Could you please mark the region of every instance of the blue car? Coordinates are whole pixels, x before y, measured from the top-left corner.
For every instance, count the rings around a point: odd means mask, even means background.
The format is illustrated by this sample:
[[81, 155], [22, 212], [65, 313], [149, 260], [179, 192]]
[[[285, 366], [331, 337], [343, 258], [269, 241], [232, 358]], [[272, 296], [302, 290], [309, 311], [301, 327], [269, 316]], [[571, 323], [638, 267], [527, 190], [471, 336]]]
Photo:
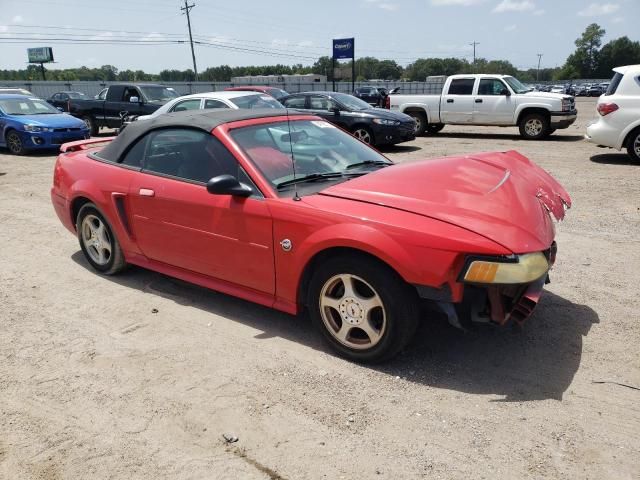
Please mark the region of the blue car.
[[89, 138], [90, 133], [84, 122], [55, 108], [42, 99], [14, 94], [0, 94], [0, 147], [5, 146], [14, 154], [20, 155], [30, 150], [53, 149], [58, 149], [61, 144]]

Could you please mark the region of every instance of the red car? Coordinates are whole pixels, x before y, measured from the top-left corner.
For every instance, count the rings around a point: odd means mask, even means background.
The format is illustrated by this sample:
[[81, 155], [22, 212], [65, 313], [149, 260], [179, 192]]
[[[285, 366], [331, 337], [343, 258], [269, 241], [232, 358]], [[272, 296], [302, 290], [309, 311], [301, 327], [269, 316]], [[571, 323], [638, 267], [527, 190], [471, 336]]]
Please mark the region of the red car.
[[223, 89], [226, 91], [252, 91], [257, 92], [264, 93], [271, 96], [277, 100], [289, 95], [285, 90], [274, 87], [262, 86], [240, 86], [238, 87], [230, 87]]
[[51, 196], [55, 211], [66, 228], [75, 234], [90, 266], [104, 274], [114, 274], [130, 263], [293, 314], [306, 309], [331, 346], [348, 358], [365, 362], [382, 361], [399, 352], [411, 340], [419, 320], [420, 302], [431, 302], [458, 328], [472, 321], [504, 324], [509, 318], [522, 322], [534, 309], [555, 259], [554, 220], [561, 220], [571, 201], [565, 190], [547, 173], [517, 152], [490, 153], [395, 164], [368, 146], [318, 117], [256, 110], [202, 111], [171, 113], [150, 121], [134, 123], [103, 147], [93, 146], [103, 138], [65, 144], [56, 162]]

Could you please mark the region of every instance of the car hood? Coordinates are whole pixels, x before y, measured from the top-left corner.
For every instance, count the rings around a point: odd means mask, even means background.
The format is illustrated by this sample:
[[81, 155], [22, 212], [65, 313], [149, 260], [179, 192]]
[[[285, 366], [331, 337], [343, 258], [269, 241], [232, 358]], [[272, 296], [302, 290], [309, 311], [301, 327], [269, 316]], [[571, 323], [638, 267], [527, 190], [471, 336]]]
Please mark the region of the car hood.
[[12, 116], [13, 119], [23, 124], [28, 124], [42, 127], [57, 128], [81, 128], [86, 126], [83, 121], [68, 114], [61, 113], [59, 114], [18, 115]]
[[532, 97], [546, 99], [552, 99], [560, 101], [564, 98], [570, 98], [571, 96], [566, 94], [560, 93], [543, 92], [537, 91], [532, 91], [521, 95], [528, 97]]
[[372, 108], [368, 109], [356, 111], [352, 113], [359, 113], [364, 114], [373, 118], [380, 118], [404, 122], [413, 122], [413, 118], [408, 115], [398, 112], [396, 112], [381, 108]]
[[564, 218], [565, 209], [571, 206], [571, 199], [562, 186], [547, 173], [525, 157], [514, 151], [500, 153], [485, 153], [467, 156], [443, 158], [391, 166], [325, 189], [319, 194], [373, 204], [414, 213], [455, 225], [483, 236], [501, 245], [514, 253], [523, 253], [546, 250], [550, 247], [555, 234], [551, 214], [558, 220]]

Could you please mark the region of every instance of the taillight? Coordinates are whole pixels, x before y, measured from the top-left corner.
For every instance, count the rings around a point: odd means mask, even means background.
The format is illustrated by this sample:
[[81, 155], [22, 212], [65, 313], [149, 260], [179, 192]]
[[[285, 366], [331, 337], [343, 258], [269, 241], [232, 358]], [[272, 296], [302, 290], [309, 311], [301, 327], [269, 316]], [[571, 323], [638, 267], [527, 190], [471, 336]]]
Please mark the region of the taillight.
[[385, 109], [390, 109], [390, 96], [387, 96], [385, 99]]
[[597, 110], [598, 112], [601, 116], [605, 116], [619, 109], [618, 105], [614, 103], [602, 103], [597, 106]]

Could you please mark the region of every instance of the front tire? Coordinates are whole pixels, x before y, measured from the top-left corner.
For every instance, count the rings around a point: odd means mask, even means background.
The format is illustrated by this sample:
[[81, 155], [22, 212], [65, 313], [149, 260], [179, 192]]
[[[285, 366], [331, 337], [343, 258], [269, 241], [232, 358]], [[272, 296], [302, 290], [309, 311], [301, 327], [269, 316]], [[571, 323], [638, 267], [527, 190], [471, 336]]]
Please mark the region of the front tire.
[[519, 130], [522, 137], [527, 140], [536, 140], [544, 138], [546, 136], [549, 129], [549, 118], [543, 115], [536, 113], [526, 114], [522, 119], [519, 126]]
[[112, 275], [117, 273], [124, 269], [126, 265], [123, 253], [118, 241], [109, 224], [102, 215], [92, 203], [84, 204], [77, 215], [76, 228], [81, 249], [86, 259], [95, 270], [107, 275]]
[[427, 132], [430, 134], [436, 134], [440, 132], [444, 127], [444, 124], [429, 124], [427, 127]]
[[380, 362], [391, 358], [400, 352], [414, 335], [418, 322], [419, 303], [415, 290], [409, 285], [394, 271], [387, 266], [365, 256], [350, 255], [335, 257], [322, 263], [313, 275], [309, 286], [308, 303], [311, 319], [329, 345], [341, 355], [353, 361], [368, 363]]
[[14, 131], [10, 131], [6, 136], [6, 144], [11, 153], [15, 155], [23, 155], [25, 152], [24, 144], [19, 134]]
[[406, 112], [406, 114], [412, 117], [416, 123], [415, 124], [415, 136], [419, 136], [424, 134], [427, 128], [427, 118], [425, 114], [421, 112], [411, 111], [410, 112]]

